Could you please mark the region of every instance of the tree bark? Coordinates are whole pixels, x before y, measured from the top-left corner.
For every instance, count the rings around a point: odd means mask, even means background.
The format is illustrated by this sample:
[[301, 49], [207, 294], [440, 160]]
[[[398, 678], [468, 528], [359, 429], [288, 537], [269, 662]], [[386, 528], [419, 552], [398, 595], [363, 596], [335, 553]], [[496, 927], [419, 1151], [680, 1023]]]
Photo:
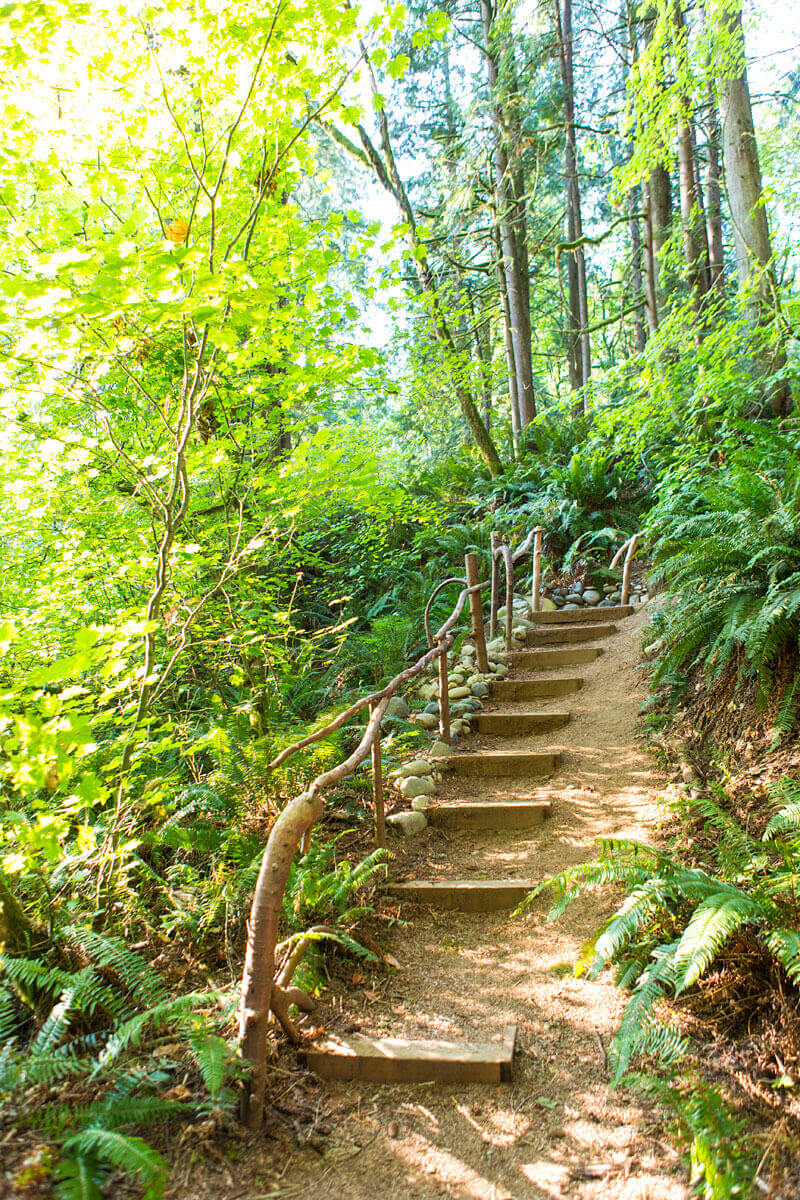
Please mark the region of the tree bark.
[[494, 140], [493, 159], [500, 240], [515, 370], [520, 426], [523, 427], [536, 417], [536, 409], [532, 371], [532, 352], [526, 272], [523, 260], [524, 231], [519, 230], [518, 198], [515, 191], [504, 134], [505, 121], [499, 93], [499, 72], [495, 41], [495, 12], [490, 0], [480, 0]]
[[[569, 251], [568, 266], [569, 354], [570, 383], [573, 391], [588, 384], [591, 373], [591, 361], [585, 260], [583, 247], [580, 243], [583, 236], [578, 173], [574, 105], [574, 88], [572, 0], [554, 0], [560, 71], [564, 98], [565, 150], [565, 182], [567, 217], [567, 242], [575, 248]], [[585, 404], [582, 397], [575, 402], [574, 411], [578, 414], [584, 412]]]
[[[738, 278], [742, 289], [752, 289], [754, 319], [763, 324], [772, 318], [777, 297], [776, 282], [772, 265], [772, 250], [766, 210], [764, 206], [761, 173], [744, 52], [741, 4], [737, 3], [722, 11], [722, 22], [730, 38], [720, 76], [722, 142], [726, 185], [734, 236]], [[775, 414], [784, 415], [792, 409], [792, 399], [788, 383], [781, 380], [771, 389], [770, 404]], [[762, 371], [780, 371], [785, 364], [785, 352], [780, 346], [771, 361], [759, 364]]]

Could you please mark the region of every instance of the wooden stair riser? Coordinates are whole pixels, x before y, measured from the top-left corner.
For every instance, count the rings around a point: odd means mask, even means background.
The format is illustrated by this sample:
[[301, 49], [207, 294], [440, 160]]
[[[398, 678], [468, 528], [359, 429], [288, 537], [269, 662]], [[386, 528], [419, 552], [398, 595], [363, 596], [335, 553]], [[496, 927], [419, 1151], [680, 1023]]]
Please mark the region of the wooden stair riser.
[[387, 885], [386, 891], [396, 899], [451, 911], [459, 911], [469, 913], [489, 912], [511, 909], [520, 903], [536, 885], [534, 881], [462, 880], [438, 881], [416, 880]]
[[576, 647], [574, 648], [529, 650], [516, 652], [512, 656], [513, 665], [518, 669], [528, 671], [551, 670], [569, 666], [584, 665], [595, 661], [603, 652], [602, 647]]
[[534, 752], [521, 752], [493, 751], [456, 754], [440, 760], [442, 766], [459, 776], [521, 776], [550, 774], [559, 767], [560, 755], [558, 751]]
[[506, 1025], [502, 1041], [479, 1043], [393, 1038], [374, 1039], [360, 1036], [336, 1039], [301, 1052], [307, 1068], [324, 1078], [339, 1080], [354, 1080], [372, 1083], [421, 1083], [430, 1082], [455, 1085], [474, 1084], [497, 1084], [512, 1081], [517, 1025]]
[[630, 605], [621, 605], [613, 607], [590, 607], [567, 610], [552, 610], [536, 612], [531, 615], [530, 620], [534, 623], [542, 625], [553, 625], [612, 621], [625, 618], [633, 614], [634, 610]]
[[492, 699], [502, 702], [520, 702], [530, 700], [560, 697], [578, 691], [583, 685], [583, 679], [579, 677], [562, 677], [562, 678], [539, 680], [504, 680], [494, 683], [492, 687]]
[[560, 728], [569, 722], [570, 714], [566, 710], [548, 713], [530, 713], [480, 712], [473, 718], [473, 727], [482, 734], [511, 737], [548, 732]]
[[551, 628], [544, 628], [529, 632], [525, 643], [531, 647], [555, 644], [565, 644], [580, 643], [592, 641], [610, 636], [617, 632], [616, 626], [612, 624], [598, 624], [578, 626], [558, 626]]
[[452, 830], [496, 830], [525, 829], [542, 824], [551, 813], [553, 807], [549, 801], [521, 801], [502, 803], [464, 803], [431, 807], [424, 811], [430, 826]]

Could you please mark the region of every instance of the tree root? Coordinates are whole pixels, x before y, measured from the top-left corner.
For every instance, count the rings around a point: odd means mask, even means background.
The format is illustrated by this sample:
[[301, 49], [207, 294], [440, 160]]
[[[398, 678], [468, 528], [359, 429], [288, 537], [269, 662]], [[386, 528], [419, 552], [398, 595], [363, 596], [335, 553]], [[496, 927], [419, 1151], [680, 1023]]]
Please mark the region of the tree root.
[[296, 1025], [289, 1015], [289, 1008], [293, 1003], [303, 1012], [309, 1013], [315, 1009], [315, 1001], [299, 988], [284, 988], [275, 983], [272, 990], [270, 1005], [270, 1009], [286, 1035], [294, 1044], [298, 1044], [301, 1039], [300, 1033]]

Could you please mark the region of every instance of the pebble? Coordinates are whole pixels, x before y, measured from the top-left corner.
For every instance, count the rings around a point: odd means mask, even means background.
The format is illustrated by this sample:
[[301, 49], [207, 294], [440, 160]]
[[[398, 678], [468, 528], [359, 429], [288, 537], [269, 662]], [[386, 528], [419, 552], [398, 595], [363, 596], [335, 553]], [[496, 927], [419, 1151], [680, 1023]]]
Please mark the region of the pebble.
[[416, 812], [425, 812], [429, 806], [429, 800], [427, 796], [423, 795], [411, 799], [411, 809]]
[[584, 595], [584, 585], [582, 581], [577, 581], [572, 589], [575, 594], [580, 595]]
[[449, 699], [452, 701], [468, 697], [470, 694], [470, 689], [465, 686], [457, 686], [449, 690]]
[[509, 671], [508, 667], [503, 664], [498, 664], [493, 667], [493, 671], [497, 676], [504, 677], [508, 675]]
[[403, 698], [399, 696], [393, 696], [388, 703], [385, 715], [403, 719], [407, 718], [410, 714], [409, 706]]
[[573, 602], [569, 602], [564, 604], [563, 609], [564, 611], [569, 610], [576, 610], [580, 609], [583, 605]]
[[477, 681], [471, 685], [471, 690], [474, 697], [481, 698], [489, 697], [490, 692], [489, 688], [483, 681]]
[[540, 611], [554, 611], [557, 607], [556, 603], [548, 597], [542, 597], [540, 603]]
[[588, 589], [583, 592], [583, 599], [586, 604], [594, 606], [598, 604], [602, 598], [601, 594], [594, 589]]
[[448, 756], [451, 751], [451, 746], [437, 739], [432, 744], [429, 750], [429, 754], [433, 757], [438, 758]]
[[583, 603], [583, 598], [580, 593], [572, 592], [566, 596], [566, 601], [567, 605], [581, 606]]
[[426, 714], [430, 714], [438, 716], [440, 709], [438, 700], [434, 700], [425, 705], [423, 712]]

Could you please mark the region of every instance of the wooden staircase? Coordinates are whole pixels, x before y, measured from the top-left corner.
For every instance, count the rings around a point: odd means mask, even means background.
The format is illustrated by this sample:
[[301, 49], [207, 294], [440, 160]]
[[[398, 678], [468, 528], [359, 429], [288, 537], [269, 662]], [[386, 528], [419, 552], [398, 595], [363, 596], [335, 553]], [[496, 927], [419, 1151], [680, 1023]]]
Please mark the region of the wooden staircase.
[[[508, 1025], [500, 1040], [480, 1043], [357, 1037], [332, 1040], [305, 1053], [308, 1068], [328, 1078], [383, 1082], [498, 1083], [511, 1081], [516, 1027]], [[551, 801], [532, 798], [496, 801], [469, 796], [473, 784], [500, 778], [539, 781], [557, 772], [561, 763], [560, 749], [458, 749], [440, 761], [443, 768], [464, 791], [457, 801], [437, 802], [434, 796], [425, 812], [430, 826], [451, 832], [527, 830], [542, 824], [551, 813]], [[617, 631], [613, 622], [631, 615], [633, 607], [604, 607], [534, 613], [525, 649], [510, 655], [515, 678], [492, 681], [491, 704], [522, 704], [531, 700], [553, 700], [574, 694], [585, 686], [584, 677], [575, 674], [538, 678], [536, 673], [592, 664], [603, 651], [600, 646], [584, 644], [609, 637]], [[385, 890], [399, 903], [467, 913], [505, 912], [517, 906], [536, 884], [532, 879], [437, 878], [404, 880], [388, 883]], [[526, 738], [552, 732], [568, 724], [571, 714], [564, 708], [521, 712], [498, 709], [477, 713], [472, 725], [482, 737]]]

